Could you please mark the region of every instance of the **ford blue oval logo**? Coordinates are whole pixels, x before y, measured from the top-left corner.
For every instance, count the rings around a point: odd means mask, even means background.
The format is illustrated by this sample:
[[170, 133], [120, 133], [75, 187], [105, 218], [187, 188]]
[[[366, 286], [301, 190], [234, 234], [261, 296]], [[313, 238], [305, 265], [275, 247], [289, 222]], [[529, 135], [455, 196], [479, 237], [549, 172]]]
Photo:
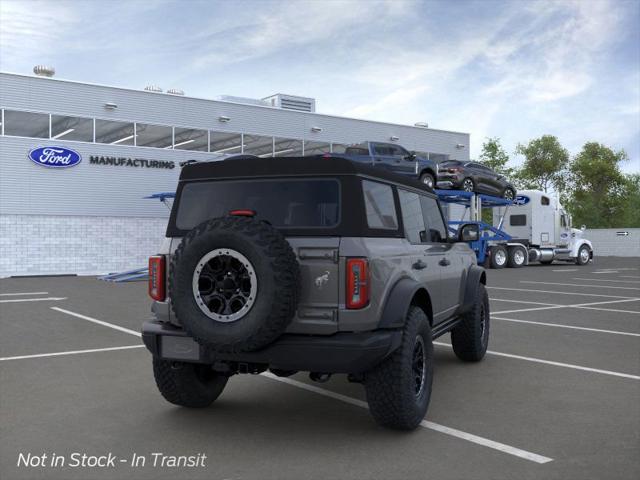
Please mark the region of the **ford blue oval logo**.
[[517, 195], [515, 201], [514, 199], [514, 204], [517, 205], [524, 205], [528, 203], [529, 203], [530, 199], [528, 196], [522, 195]]
[[73, 150], [67, 148], [46, 146], [48, 147], [39, 147], [34, 149], [29, 152], [28, 156], [30, 160], [39, 165], [52, 168], [66, 168], [74, 166], [80, 163], [82, 159], [81, 155]]

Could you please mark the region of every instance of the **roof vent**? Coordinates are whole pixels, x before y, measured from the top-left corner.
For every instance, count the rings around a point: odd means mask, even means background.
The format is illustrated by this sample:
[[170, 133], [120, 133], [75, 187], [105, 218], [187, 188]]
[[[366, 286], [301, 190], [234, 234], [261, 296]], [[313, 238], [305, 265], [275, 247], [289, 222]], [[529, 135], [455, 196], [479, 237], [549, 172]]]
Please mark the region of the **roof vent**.
[[424, 128], [428, 128], [428, 124], [425, 122], [417, 122], [413, 124], [415, 125], [413, 126]]
[[172, 89], [167, 90], [167, 94], [182, 96], [185, 94], [183, 90], [179, 89], [172, 88]]
[[144, 88], [145, 92], [146, 91], [158, 93], [162, 93], [163, 92], [162, 88], [156, 85], [149, 85]]
[[276, 94], [262, 99], [267, 102], [268, 102], [270, 106], [291, 110], [306, 112], [315, 112], [315, 99], [307, 97], [303, 97], [284, 94]]
[[51, 66], [40, 65], [36, 65], [33, 69], [34, 74], [38, 76], [47, 77], [53, 77], [55, 74], [55, 68]]

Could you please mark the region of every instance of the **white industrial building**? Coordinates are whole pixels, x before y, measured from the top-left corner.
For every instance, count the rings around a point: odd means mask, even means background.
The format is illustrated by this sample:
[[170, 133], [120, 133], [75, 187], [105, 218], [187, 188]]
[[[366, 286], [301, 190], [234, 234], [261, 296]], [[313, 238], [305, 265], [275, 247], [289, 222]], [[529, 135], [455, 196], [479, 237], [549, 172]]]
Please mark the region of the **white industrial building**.
[[[469, 134], [428, 128], [360, 120], [316, 113], [314, 99], [279, 94], [259, 100], [231, 97], [214, 100], [189, 97], [178, 90], [163, 92], [157, 87], [135, 90], [55, 79], [47, 68], [35, 68], [37, 76], [0, 73], [1, 134], [0, 139], [0, 276], [64, 274], [99, 274], [125, 270], [144, 266], [149, 255], [153, 254], [165, 232], [168, 210], [160, 201], [142, 198], [154, 193], [174, 191], [180, 171], [179, 163], [188, 160], [214, 160], [241, 153], [270, 157], [312, 155], [327, 152], [342, 153], [346, 145], [366, 140], [394, 142], [438, 161], [446, 159], [469, 160]], [[43, 165], [41, 159], [57, 151], [62, 151], [59, 165]]]

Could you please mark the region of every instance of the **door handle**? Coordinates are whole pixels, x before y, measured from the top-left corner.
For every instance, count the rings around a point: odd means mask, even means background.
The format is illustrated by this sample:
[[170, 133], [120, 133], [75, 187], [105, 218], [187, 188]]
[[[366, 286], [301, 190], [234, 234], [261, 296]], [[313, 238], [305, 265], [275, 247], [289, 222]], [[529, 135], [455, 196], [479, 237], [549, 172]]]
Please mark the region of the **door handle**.
[[445, 257], [446, 258], [443, 258], [439, 261], [439, 265], [443, 266], [447, 266], [451, 264], [451, 262]]
[[427, 267], [427, 264], [422, 261], [423, 260], [419, 260], [414, 263], [413, 262], [412, 268], [416, 270], [421, 270]]

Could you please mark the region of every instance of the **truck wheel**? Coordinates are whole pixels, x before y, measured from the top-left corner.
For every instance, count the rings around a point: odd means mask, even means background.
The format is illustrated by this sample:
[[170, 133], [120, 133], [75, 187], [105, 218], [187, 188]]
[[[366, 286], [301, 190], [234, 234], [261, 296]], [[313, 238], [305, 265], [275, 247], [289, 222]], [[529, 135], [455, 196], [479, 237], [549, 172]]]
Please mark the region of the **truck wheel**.
[[432, 190], [435, 186], [435, 182], [434, 177], [432, 174], [428, 173], [423, 173], [420, 177], [420, 182]]
[[425, 416], [430, 400], [433, 376], [433, 348], [430, 325], [427, 317], [423, 310], [411, 305], [404, 326], [401, 345], [388, 357], [372, 370], [365, 374], [364, 383], [370, 412], [377, 423], [386, 427], [402, 430], [411, 430], [416, 428]]
[[236, 352], [257, 350], [271, 343], [284, 332], [293, 317], [297, 306], [299, 283], [299, 267], [294, 253], [284, 236], [270, 225], [248, 217], [230, 216], [210, 220], [197, 226], [184, 237], [173, 256], [169, 278], [169, 290], [173, 310], [185, 330], [199, 343], [215, 351]]
[[505, 267], [507, 263], [508, 259], [508, 255], [507, 250], [504, 246], [500, 245], [495, 245], [490, 248], [490, 264], [491, 268], [496, 269], [500, 269]]
[[576, 264], [581, 266], [585, 265], [589, 263], [590, 257], [590, 250], [588, 246], [586, 245], [582, 245], [579, 250], [578, 252], [578, 256], [576, 258]]
[[508, 267], [513, 268], [519, 268], [525, 265], [527, 253], [522, 247], [515, 246], [517, 247], [509, 247], [508, 252]]
[[515, 192], [512, 188], [508, 187], [504, 190], [503, 194], [503, 198], [506, 200], [511, 200], [511, 201], [515, 199]]
[[229, 377], [218, 374], [208, 365], [171, 361], [153, 358], [153, 366], [154, 376], [158, 388], [163, 397], [169, 402], [177, 405], [192, 408], [204, 408], [212, 404], [222, 392]]
[[451, 341], [454, 352], [459, 359], [470, 362], [476, 362], [482, 360], [485, 355], [488, 345], [490, 322], [490, 315], [489, 298], [485, 286], [479, 282], [476, 292], [472, 309], [462, 316], [462, 320], [451, 332]]
[[467, 192], [471, 192], [475, 191], [475, 186], [474, 181], [470, 178], [465, 178], [462, 183], [462, 190]]

